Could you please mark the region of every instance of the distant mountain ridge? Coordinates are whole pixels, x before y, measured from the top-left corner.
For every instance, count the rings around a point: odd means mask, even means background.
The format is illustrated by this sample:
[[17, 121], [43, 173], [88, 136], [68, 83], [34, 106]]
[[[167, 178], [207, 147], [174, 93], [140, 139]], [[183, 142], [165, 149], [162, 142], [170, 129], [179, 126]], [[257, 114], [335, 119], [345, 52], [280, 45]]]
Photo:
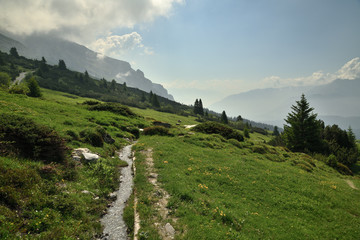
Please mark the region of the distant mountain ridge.
[[21, 42], [0, 34], [0, 50], [3, 51], [8, 52], [11, 47], [16, 47], [20, 55], [30, 58], [39, 59], [44, 56], [49, 64], [58, 64], [59, 59], [63, 59], [69, 69], [81, 72], [88, 71], [89, 74], [97, 78], [104, 78], [110, 81], [114, 79], [119, 83], [126, 82], [127, 85], [148, 92], [152, 91], [158, 95], [173, 100], [174, 99], [161, 84], [154, 83], [145, 77], [143, 72], [140, 70], [134, 70], [128, 62], [115, 59], [105, 56], [99, 58], [99, 54], [79, 44], [57, 38], [46, 36], [33, 36], [22, 39]]
[[360, 137], [360, 79], [350, 80], [338, 79], [330, 83], [323, 85], [309, 87], [295, 87], [275, 88], [257, 89], [238, 94], [231, 95], [216, 103], [210, 106], [211, 110], [220, 111], [225, 110], [228, 115], [233, 116], [241, 115], [243, 117], [275, 125], [282, 127], [285, 118], [290, 111], [293, 104], [300, 99], [301, 94], [304, 93], [310, 104], [314, 108], [320, 119], [324, 120], [326, 124], [336, 124], [345, 129], [351, 126], [359, 139]]

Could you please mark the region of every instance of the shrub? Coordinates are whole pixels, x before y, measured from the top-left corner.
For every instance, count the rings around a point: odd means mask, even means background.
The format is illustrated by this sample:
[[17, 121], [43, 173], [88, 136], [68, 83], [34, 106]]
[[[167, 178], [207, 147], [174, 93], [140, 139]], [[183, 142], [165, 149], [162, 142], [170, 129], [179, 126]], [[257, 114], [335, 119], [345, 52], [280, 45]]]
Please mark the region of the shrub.
[[103, 137], [101, 133], [96, 130], [98, 129], [90, 129], [89, 128], [82, 130], [80, 133], [80, 137], [84, 139], [82, 140], [89, 143], [95, 147], [101, 147], [104, 145], [104, 141]]
[[101, 104], [99, 103], [101, 102], [92, 100], [88, 100], [86, 101], [85, 101], [81, 104], [86, 105], [94, 106], [93, 105]]
[[29, 88], [24, 84], [14, 84], [16, 85], [12, 85], [9, 89], [9, 93], [14, 94], [20, 94], [27, 95], [29, 92]]
[[1, 125], [0, 126], [0, 148], [0, 152], [9, 155], [17, 155], [26, 158], [45, 161], [43, 162], [63, 162], [65, 159], [65, 154], [67, 149], [65, 145], [65, 141], [58, 135], [58, 133], [46, 126], [40, 125], [29, 119], [23, 117], [10, 114], [3, 114], [0, 118]]
[[269, 152], [269, 150], [266, 146], [262, 145], [253, 145], [255, 146], [251, 146], [253, 147], [251, 148], [254, 153], [264, 154], [268, 152]]
[[156, 135], [165, 136], [170, 135], [169, 133], [169, 129], [166, 128], [161, 126], [155, 126], [153, 127], [149, 127], [144, 129], [143, 133], [145, 134], [143, 135]]
[[341, 163], [337, 163], [336, 168], [341, 174], [348, 175], [353, 175], [352, 171], [345, 165]]
[[99, 103], [101, 104], [96, 104], [92, 106], [89, 107], [89, 110], [94, 111], [108, 111], [117, 114], [125, 116], [135, 116], [135, 115], [129, 108], [118, 103], [102, 103], [104, 104]]
[[66, 133], [68, 135], [74, 140], [79, 140], [79, 136], [78, 133], [72, 130], [67, 130]]
[[40, 88], [38, 84], [38, 83], [34, 77], [31, 77], [28, 81], [28, 85], [29, 91], [28, 96], [33, 97], [41, 97], [42, 95]]
[[244, 141], [244, 137], [242, 135], [239, 131], [235, 130], [230, 127], [220, 123], [214, 122], [206, 122], [198, 125], [193, 128], [191, 128], [195, 131], [204, 133], [209, 134], [219, 134], [225, 138], [228, 139], [235, 139], [239, 141]]

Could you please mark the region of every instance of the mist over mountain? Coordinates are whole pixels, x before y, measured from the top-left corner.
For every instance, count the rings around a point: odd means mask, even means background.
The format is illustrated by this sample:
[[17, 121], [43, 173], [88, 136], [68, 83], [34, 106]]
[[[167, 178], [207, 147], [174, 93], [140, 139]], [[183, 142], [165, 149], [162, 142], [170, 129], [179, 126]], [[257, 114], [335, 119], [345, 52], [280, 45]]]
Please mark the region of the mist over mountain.
[[147, 92], [151, 91], [163, 97], [174, 100], [173, 96], [169, 94], [165, 88], [160, 84], [154, 83], [145, 77], [143, 72], [140, 70], [134, 70], [128, 62], [115, 59], [101, 55], [79, 44], [65, 40], [49, 36], [41, 35], [33, 35], [17, 40], [7, 37], [4, 35], [0, 34], [0, 50], [3, 51], [8, 52], [11, 47], [16, 47], [20, 55], [30, 58], [39, 59], [44, 56], [49, 64], [58, 64], [59, 59], [63, 59], [69, 69], [81, 72], [88, 71], [89, 74], [97, 78], [104, 78], [110, 81], [114, 79], [119, 83], [126, 82], [127, 86], [134, 87]]
[[315, 109], [314, 112], [318, 114], [318, 118], [324, 120], [326, 124], [336, 124], [345, 129], [351, 126], [359, 139], [360, 135], [360, 96], [359, 92], [360, 88], [360, 79], [349, 80], [338, 79], [330, 83], [318, 86], [274, 88], [257, 89], [242, 93], [229, 96], [218, 102], [210, 106], [211, 110], [220, 111], [225, 110], [228, 115], [233, 116], [241, 115], [242, 117], [275, 125], [282, 127], [287, 114], [291, 111], [291, 106], [300, 99], [301, 94], [304, 93], [310, 104]]

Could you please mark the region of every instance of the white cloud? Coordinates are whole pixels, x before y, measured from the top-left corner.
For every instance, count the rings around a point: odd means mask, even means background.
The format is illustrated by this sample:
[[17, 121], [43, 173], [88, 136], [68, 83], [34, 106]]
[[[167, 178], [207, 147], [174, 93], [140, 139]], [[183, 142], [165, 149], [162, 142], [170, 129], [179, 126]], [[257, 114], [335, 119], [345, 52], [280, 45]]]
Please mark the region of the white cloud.
[[325, 73], [322, 71], [318, 71], [311, 74], [310, 76], [294, 78], [282, 78], [278, 76], [272, 76], [264, 78], [261, 83], [262, 87], [273, 87], [278, 88], [276, 87], [297, 86], [311, 86], [325, 84], [333, 81], [336, 79], [348, 79], [352, 80], [360, 77], [360, 58], [356, 57], [348, 62], [343, 66], [335, 73]]
[[64, 37], [72, 40], [76, 40], [84, 44], [92, 42], [97, 36], [106, 36], [106, 33], [116, 28], [131, 28], [138, 24], [151, 22], [158, 17], [167, 17], [171, 15], [173, 7], [177, 3], [183, 4], [184, 0], [85, 0], [0, 0], [0, 29], [18, 35], [29, 35], [35, 33], [49, 33]]
[[104, 38], [101, 38], [90, 44], [90, 48], [97, 52], [102, 56], [105, 55], [112, 56], [117, 55], [121, 55], [125, 52], [130, 50], [134, 50], [136, 48], [143, 48], [146, 52], [148, 48], [143, 45], [142, 43], [142, 39], [141, 35], [136, 32], [131, 32], [133, 33], [122, 35], [111, 35]]
[[343, 79], [351, 79], [360, 78], [360, 58], [358, 57], [356, 58], [355, 58], [346, 63], [336, 74], [338, 78]]
[[116, 79], [121, 80], [125, 80], [125, 78], [131, 75], [131, 72], [129, 71], [125, 73], [121, 73], [121, 72], [116, 75]]

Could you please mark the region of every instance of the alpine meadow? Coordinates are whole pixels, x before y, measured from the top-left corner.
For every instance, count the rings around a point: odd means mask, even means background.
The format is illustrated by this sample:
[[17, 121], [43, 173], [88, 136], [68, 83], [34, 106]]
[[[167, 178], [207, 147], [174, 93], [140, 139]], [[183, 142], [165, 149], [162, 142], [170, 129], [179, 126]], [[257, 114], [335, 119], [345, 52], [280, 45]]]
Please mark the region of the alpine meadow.
[[0, 40], [0, 239], [37, 239], [152, 240], [325, 239], [360, 239], [360, 119], [359, 109], [360, 73], [360, 34], [358, 30], [360, 1], [334, 2], [320, 1], [283, 2], [275, 0], [254, 2], [234, 0], [216, 2], [180, 0], [146, 0], [142, 1], [110, 0], [101, 3], [94, 1], [35, 1], [23, 0], [16, 3], [1, 0]]

